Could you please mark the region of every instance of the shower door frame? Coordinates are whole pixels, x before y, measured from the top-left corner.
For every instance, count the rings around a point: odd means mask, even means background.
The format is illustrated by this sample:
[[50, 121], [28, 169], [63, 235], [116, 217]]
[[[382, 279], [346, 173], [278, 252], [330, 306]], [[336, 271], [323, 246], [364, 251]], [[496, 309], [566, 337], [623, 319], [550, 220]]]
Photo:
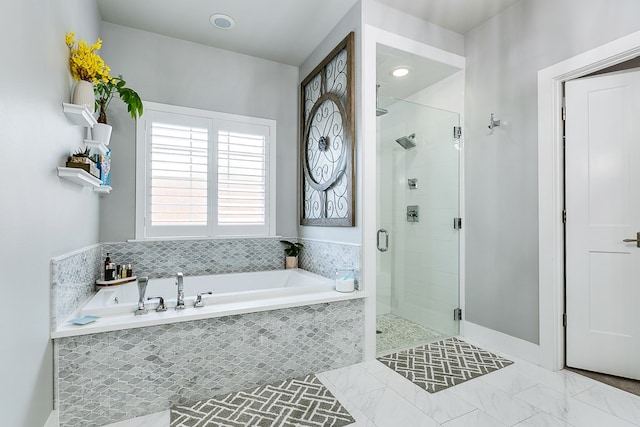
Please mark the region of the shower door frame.
[[[376, 99], [376, 66], [377, 44], [384, 45], [449, 65], [465, 71], [465, 57], [368, 25], [363, 25], [362, 34], [362, 88], [361, 92], [362, 118], [360, 134], [363, 135], [362, 154], [362, 211], [369, 213], [362, 216], [362, 280], [368, 295], [365, 305], [365, 340], [364, 359], [369, 360], [376, 358], [376, 274], [377, 262], [376, 258], [377, 203], [376, 188], [377, 176], [376, 117], [375, 113]], [[464, 311], [464, 249], [465, 231], [464, 227], [460, 230], [459, 243], [459, 294], [460, 308]], [[459, 215], [464, 219], [464, 131], [460, 140], [459, 171]], [[458, 335], [464, 335], [464, 320], [461, 320]], [[464, 123], [464, 114], [460, 111], [460, 123]]]

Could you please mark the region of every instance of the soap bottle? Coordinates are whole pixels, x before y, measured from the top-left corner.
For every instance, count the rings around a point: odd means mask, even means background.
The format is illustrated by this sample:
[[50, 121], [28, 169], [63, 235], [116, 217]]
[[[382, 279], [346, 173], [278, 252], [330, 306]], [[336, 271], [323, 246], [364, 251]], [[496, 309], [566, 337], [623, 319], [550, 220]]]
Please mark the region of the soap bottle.
[[107, 255], [104, 264], [104, 279], [106, 280], [110, 280], [108, 274], [107, 270], [109, 269], [109, 266], [111, 262], [110, 257], [110, 253], [107, 253]]
[[127, 269], [127, 277], [133, 277], [132, 270], [132, 265], [130, 264], [128, 264]]

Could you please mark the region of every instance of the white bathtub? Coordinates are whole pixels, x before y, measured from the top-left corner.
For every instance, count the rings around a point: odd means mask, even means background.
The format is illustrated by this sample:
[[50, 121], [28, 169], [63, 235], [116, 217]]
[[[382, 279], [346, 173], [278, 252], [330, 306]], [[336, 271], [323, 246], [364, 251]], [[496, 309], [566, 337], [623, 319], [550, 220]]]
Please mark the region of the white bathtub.
[[[333, 280], [299, 269], [290, 269], [259, 272], [239, 273], [204, 276], [184, 276], [185, 311], [204, 310], [204, 307], [194, 308], [197, 293], [212, 292], [212, 295], [203, 295], [204, 306], [250, 301], [331, 291], [335, 285]], [[82, 316], [90, 315], [104, 317], [132, 313], [137, 309], [138, 295], [137, 282], [131, 282], [126, 284], [102, 289], [79, 311]], [[158, 300], [147, 301], [146, 298], [162, 296], [169, 310], [175, 311], [177, 296], [176, 278], [149, 279], [145, 296], [145, 305], [151, 313], [158, 305]]]

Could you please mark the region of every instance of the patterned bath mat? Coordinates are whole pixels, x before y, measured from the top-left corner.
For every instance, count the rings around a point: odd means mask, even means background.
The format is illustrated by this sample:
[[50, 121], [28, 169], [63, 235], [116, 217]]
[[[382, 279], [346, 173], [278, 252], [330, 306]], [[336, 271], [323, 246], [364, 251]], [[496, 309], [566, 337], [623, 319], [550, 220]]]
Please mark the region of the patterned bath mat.
[[303, 378], [293, 379], [244, 391], [231, 393], [184, 406], [174, 406], [171, 410], [171, 427], [211, 427], [215, 426], [234, 427], [271, 427], [276, 426], [291, 427], [298, 426], [339, 427], [351, 424], [356, 421], [315, 375], [309, 375]]
[[378, 358], [380, 362], [430, 393], [434, 393], [455, 385], [500, 369], [513, 363], [513, 362], [455, 338], [450, 338]]

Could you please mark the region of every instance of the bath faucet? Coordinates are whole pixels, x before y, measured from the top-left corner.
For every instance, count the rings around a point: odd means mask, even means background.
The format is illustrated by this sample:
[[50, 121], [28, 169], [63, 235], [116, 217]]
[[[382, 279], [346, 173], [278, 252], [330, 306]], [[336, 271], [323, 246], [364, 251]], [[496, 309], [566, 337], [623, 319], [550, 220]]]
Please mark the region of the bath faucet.
[[177, 291], [177, 299], [176, 310], [178, 310], [185, 309], [184, 300], [184, 291], [183, 282], [184, 278], [183, 273], [179, 272], [176, 275], [176, 284], [178, 288]]
[[194, 305], [194, 307], [198, 308], [199, 307], [203, 307], [204, 305], [204, 301], [202, 297], [202, 295], [212, 295], [212, 292], [210, 291], [208, 292], [206, 292], [198, 293]]
[[137, 280], [139, 295], [138, 307], [134, 314], [137, 315], [142, 315], [147, 314], [147, 310], [144, 303], [144, 298], [148, 282], [148, 277], [139, 277]]
[[159, 303], [156, 309], [156, 312], [162, 312], [167, 311], [167, 308], [164, 301], [164, 298], [161, 296], [157, 297], [149, 297], [147, 298], [148, 302], [150, 300], [159, 299]]

